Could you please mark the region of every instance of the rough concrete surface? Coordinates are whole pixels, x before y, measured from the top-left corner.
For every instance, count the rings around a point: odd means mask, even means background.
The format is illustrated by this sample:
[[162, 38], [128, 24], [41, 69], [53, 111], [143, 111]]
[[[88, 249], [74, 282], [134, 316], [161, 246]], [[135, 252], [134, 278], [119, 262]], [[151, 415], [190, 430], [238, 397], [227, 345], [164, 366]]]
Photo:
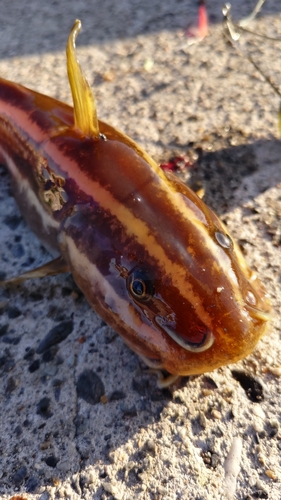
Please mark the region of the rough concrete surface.
[[[83, 32], [78, 40], [79, 59], [96, 93], [99, 117], [118, 127], [140, 143], [157, 160], [163, 162], [176, 155], [188, 155], [196, 165], [190, 170], [189, 181], [204, 186], [206, 202], [220, 215], [242, 248], [251, 267], [257, 270], [272, 300], [273, 318], [268, 333], [259, 343], [254, 353], [241, 362], [204, 375], [186, 378], [170, 389], [157, 390], [156, 379], [115, 333], [98, 318], [68, 275], [31, 281], [0, 291], [0, 497], [5, 500], [15, 495], [31, 500], [72, 499], [162, 500], [235, 498], [241, 500], [260, 498], [281, 500], [281, 422], [280, 409], [281, 387], [280, 309], [281, 263], [281, 147], [277, 124], [279, 99], [248, 62], [239, 56], [222, 36], [221, 1], [209, 2], [210, 33], [202, 42], [191, 45], [184, 32], [196, 19], [196, 0], [166, 2], [155, 0], [56, 1], [43, 3], [35, 0], [13, 2], [2, 0], [0, 26], [0, 75], [71, 103], [66, 75], [64, 46], [75, 17], [82, 20]], [[0, 217], [1, 276], [13, 276], [49, 260], [49, 256], [25, 224], [11, 194], [8, 175], [1, 166]], [[281, 83], [281, 43], [263, 40], [246, 33], [240, 41], [277, 85]], [[257, 32], [281, 37], [281, 10], [279, 0], [269, 0], [250, 28]], [[55, 326], [66, 339], [37, 354], [38, 345]], [[251, 11], [256, 1], [234, 0], [233, 15], [238, 20]]]

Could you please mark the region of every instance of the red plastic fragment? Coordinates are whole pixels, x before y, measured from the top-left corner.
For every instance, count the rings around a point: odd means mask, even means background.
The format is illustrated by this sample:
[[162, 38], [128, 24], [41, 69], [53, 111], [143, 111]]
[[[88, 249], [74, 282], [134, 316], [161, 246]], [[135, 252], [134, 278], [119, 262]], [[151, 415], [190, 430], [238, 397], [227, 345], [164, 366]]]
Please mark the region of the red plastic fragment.
[[186, 168], [190, 168], [194, 166], [194, 165], [187, 156], [179, 156], [172, 158], [166, 163], [164, 163], [160, 164], [160, 168], [164, 170], [169, 170], [173, 171], [180, 170], [185, 170]]

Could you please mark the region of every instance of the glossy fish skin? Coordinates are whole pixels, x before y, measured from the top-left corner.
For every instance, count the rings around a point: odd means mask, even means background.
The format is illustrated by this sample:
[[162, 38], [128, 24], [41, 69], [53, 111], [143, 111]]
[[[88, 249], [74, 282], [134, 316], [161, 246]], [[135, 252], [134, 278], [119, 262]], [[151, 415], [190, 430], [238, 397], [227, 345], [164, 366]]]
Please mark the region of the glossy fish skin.
[[144, 151], [125, 135], [101, 121], [92, 128], [100, 133], [86, 133], [78, 127], [79, 117], [73, 118], [73, 110], [70, 106], [7, 81], [0, 79], [0, 153], [12, 176], [15, 196], [23, 214], [35, 233], [55, 253], [62, 254], [71, 271], [76, 282], [96, 312], [124, 338], [125, 342], [149, 364], [179, 375], [198, 374], [241, 359], [251, 352], [267, 327], [270, 309], [269, 301], [259, 281], [247, 266], [239, 249], [227, 234], [220, 220], [188, 187], [171, 175], [166, 175]]

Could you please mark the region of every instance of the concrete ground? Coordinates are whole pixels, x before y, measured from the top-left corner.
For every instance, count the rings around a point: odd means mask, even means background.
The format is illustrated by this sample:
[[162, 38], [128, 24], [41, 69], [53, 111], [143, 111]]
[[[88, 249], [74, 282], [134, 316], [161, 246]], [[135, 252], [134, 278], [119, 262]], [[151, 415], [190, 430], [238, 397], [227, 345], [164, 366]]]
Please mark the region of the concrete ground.
[[[79, 499], [162, 500], [234, 498], [238, 500], [261, 498], [281, 500], [281, 424], [280, 407], [281, 345], [280, 341], [281, 263], [281, 145], [277, 126], [279, 99], [249, 63], [238, 55], [222, 36], [221, 3], [217, 0], [209, 4], [210, 33], [202, 42], [192, 45], [185, 32], [196, 19], [196, 0], [168, 2], [157, 0], [56, 1], [43, 4], [34, 0], [15, 2], [2, 0], [0, 27], [0, 75], [65, 101], [71, 102], [65, 67], [65, 43], [74, 19], [81, 18], [84, 31], [78, 39], [79, 59], [96, 93], [99, 117], [126, 132], [161, 163], [176, 155], [188, 155], [196, 165], [189, 175], [191, 183], [204, 185], [206, 202], [219, 214], [242, 247], [249, 265], [257, 271], [272, 300], [273, 316], [268, 333], [259, 343], [254, 353], [241, 362], [201, 376], [186, 378], [168, 390], [157, 390], [156, 379], [113, 331], [98, 318], [68, 275], [26, 282], [19, 286], [0, 291], [0, 498], [5, 500], [17, 495], [17, 499], [48, 500], [59, 498]], [[49, 260], [49, 256], [25, 224], [11, 195], [8, 175], [1, 166], [0, 233], [1, 277], [15, 275]], [[281, 43], [261, 39], [245, 33], [240, 41], [281, 89]], [[281, 37], [281, 10], [279, 0], [268, 0], [258, 18], [249, 27], [257, 32]], [[37, 354], [39, 345], [53, 327], [65, 340]], [[232, 17], [240, 19], [251, 11], [256, 1], [235, 0]]]

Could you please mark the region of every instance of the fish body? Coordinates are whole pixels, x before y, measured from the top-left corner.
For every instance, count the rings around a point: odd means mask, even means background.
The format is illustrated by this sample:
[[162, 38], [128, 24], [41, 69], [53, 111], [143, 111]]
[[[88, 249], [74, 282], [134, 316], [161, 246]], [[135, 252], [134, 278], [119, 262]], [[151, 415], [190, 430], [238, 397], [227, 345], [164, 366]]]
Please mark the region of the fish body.
[[116, 331], [121, 335], [127, 344], [151, 366], [166, 369], [170, 374], [183, 375], [202, 373], [236, 361], [251, 352], [267, 327], [270, 309], [269, 301], [260, 282], [246, 264], [241, 252], [219, 219], [192, 190], [171, 174], [165, 173], [133, 140], [109, 125], [97, 120], [94, 99], [75, 56], [75, 39], [80, 26], [76, 22], [69, 38], [67, 49], [68, 70], [75, 108], [0, 78], [0, 153], [2, 161], [10, 171], [15, 196], [22, 212], [31, 228], [53, 254], [62, 256], [65, 267], [71, 271], [76, 282], [95, 311]]

